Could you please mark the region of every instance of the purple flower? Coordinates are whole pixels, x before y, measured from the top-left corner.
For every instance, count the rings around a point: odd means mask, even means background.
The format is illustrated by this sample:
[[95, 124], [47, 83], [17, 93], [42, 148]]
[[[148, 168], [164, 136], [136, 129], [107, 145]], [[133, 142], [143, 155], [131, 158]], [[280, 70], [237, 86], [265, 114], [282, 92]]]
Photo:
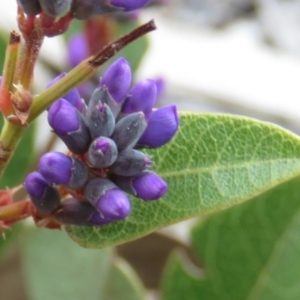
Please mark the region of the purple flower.
[[58, 152], [48, 152], [41, 157], [39, 163], [39, 171], [47, 181], [57, 184], [61, 184], [71, 188], [76, 189], [80, 188], [84, 186], [88, 179], [89, 173], [86, 165], [77, 159], [68, 156], [62, 153]]
[[132, 76], [130, 67], [127, 61], [123, 58], [119, 58], [111, 65], [108, 68], [103, 75], [99, 83], [99, 86], [106, 86], [109, 92], [113, 99], [117, 102], [121, 102], [125, 97], [127, 93], [131, 83]]
[[167, 190], [167, 185], [165, 181], [153, 172], [145, 172], [133, 179], [132, 184], [133, 187], [136, 193], [135, 196], [141, 198], [145, 200], [156, 200], [162, 197], [163, 197]]
[[119, 188], [134, 196], [142, 199], [147, 201], [150, 200], [155, 200], [159, 199], [164, 196], [168, 188], [167, 184], [163, 179], [153, 172], [145, 171], [133, 177], [115, 176], [114, 175], [113, 180]]
[[69, 64], [71, 67], [75, 67], [89, 56], [89, 50], [86, 38], [83, 33], [79, 33], [72, 36], [68, 42], [68, 48], [67, 46], [68, 54]]
[[90, 144], [91, 139], [89, 130], [87, 125], [85, 119], [81, 113], [76, 109], [67, 101], [63, 99], [60, 99], [52, 104], [48, 112], [48, 121], [50, 125], [54, 130], [57, 135], [62, 139], [70, 151], [76, 154], [81, 154], [85, 153], [88, 149]]
[[110, 103], [105, 103], [105, 99], [110, 98], [106, 90], [100, 89], [99, 91], [98, 88], [91, 98], [86, 112], [86, 118], [87, 122], [92, 138], [94, 139], [101, 136], [107, 136], [107, 137], [111, 136], [114, 130], [115, 126], [115, 117], [109, 105]]
[[148, 4], [151, 0], [112, 0], [110, 1], [113, 6], [119, 7], [124, 9], [124, 11], [130, 11], [138, 9]]
[[152, 112], [148, 120], [148, 124], [146, 129], [138, 142], [138, 145], [151, 148], [155, 148], [160, 147], [166, 143], [170, 141], [177, 131], [179, 124], [179, 115], [178, 117], [177, 109], [175, 105], [167, 105], [157, 110]]
[[124, 176], [132, 176], [137, 175], [144, 171], [146, 169], [151, 166], [152, 162], [149, 156], [139, 151], [132, 149], [128, 149], [119, 153], [119, 154], [114, 164], [110, 168], [113, 173], [117, 175]]
[[88, 151], [87, 157], [89, 162], [92, 167], [99, 168], [104, 168], [110, 166], [114, 163], [117, 158], [118, 154], [117, 147], [114, 141], [109, 138], [105, 137], [99, 137], [93, 141]]
[[99, 213], [94, 215], [90, 220], [91, 223], [98, 224], [103, 224], [114, 221], [119, 220], [125, 219], [130, 213], [131, 209], [131, 205], [129, 200], [123, 191], [117, 188], [113, 189], [109, 189], [105, 194], [98, 199], [97, 206]]
[[92, 178], [88, 183], [85, 189], [85, 195], [87, 199], [98, 211], [100, 215], [94, 215], [95, 219], [91, 219], [91, 222], [96, 222], [120, 220], [125, 218], [129, 215], [131, 208], [130, 202], [126, 195], [119, 189], [117, 187], [114, 183], [109, 180], [105, 178]]
[[141, 112], [136, 112], [138, 113], [133, 113], [123, 118], [116, 124], [114, 134], [113, 132], [112, 138], [118, 146], [118, 150], [121, 151], [130, 148], [134, 147], [137, 142], [142, 135], [147, 125], [144, 114]]
[[157, 95], [157, 91], [156, 82], [148, 79], [143, 81], [139, 82], [129, 91], [128, 96], [125, 101], [122, 107], [122, 113], [128, 114], [141, 111], [144, 112], [146, 119], [149, 116], [155, 103]]
[[73, 107], [67, 100], [63, 99], [59, 99], [51, 105], [51, 106], [48, 113], [48, 121], [50, 125], [55, 131], [56, 132], [61, 135], [65, 135], [71, 132], [77, 131], [80, 127], [80, 120], [76, 111]]
[[85, 201], [81, 201], [77, 199], [73, 198], [69, 198], [69, 199], [64, 200], [61, 204], [60, 208], [55, 215], [56, 220], [64, 224], [81, 225], [92, 225], [94, 224], [89, 222], [90, 218], [95, 214], [99, 214], [96, 210], [89, 202]]
[[59, 205], [60, 201], [60, 196], [56, 188], [55, 188], [47, 181], [45, 179], [39, 172], [33, 172], [28, 174], [25, 180], [24, 185], [33, 203], [38, 211], [43, 214], [49, 214], [53, 212]]

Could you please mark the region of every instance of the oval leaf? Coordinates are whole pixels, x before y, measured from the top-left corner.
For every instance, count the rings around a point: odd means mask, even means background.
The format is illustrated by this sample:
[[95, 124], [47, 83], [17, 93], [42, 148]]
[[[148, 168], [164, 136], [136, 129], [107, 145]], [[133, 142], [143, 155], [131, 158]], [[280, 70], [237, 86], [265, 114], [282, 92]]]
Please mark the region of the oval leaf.
[[71, 242], [63, 232], [38, 228], [34, 228], [29, 231], [22, 249], [24, 276], [29, 299], [34, 300], [38, 300], [42, 299], [47, 300], [53, 299], [76, 300], [88, 299], [93, 300], [101, 299], [101, 295], [105, 287], [107, 274], [109, 270], [110, 266], [111, 251], [104, 250], [98, 251], [84, 249]]
[[248, 202], [211, 216], [194, 228], [192, 232], [192, 238], [197, 257], [202, 258], [205, 266], [204, 274], [197, 272], [183, 261], [178, 255], [173, 255], [169, 262], [164, 275], [163, 284], [163, 300], [170, 300], [184, 299], [187, 295], [188, 299], [237, 300], [246, 299], [264, 300], [268, 299], [277, 300], [289, 300], [300, 299], [300, 290], [299, 286], [300, 276], [300, 265], [299, 254], [300, 242], [299, 238], [300, 226], [300, 178], [296, 178], [273, 189]]
[[287, 180], [300, 174], [300, 139], [295, 135], [275, 125], [247, 118], [227, 115], [219, 115], [182, 113], [180, 129], [172, 142], [157, 150], [149, 151], [155, 163], [155, 171], [159, 174], [168, 182], [169, 190], [165, 197], [159, 201], [145, 202], [137, 198], [132, 199], [132, 213], [126, 220], [99, 227], [71, 226], [67, 228], [70, 235], [76, 242], [85, 247], [99, 248], [111, 245], [123, 243], [143, 236], [157, 229], [200, 214], [228, 207], [251, 198]]

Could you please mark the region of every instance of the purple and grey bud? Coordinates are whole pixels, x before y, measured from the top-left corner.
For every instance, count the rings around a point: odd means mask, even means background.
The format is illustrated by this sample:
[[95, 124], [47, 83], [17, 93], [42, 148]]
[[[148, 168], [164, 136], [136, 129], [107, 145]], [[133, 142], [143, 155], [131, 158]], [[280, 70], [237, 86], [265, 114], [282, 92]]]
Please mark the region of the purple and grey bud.
[[102, 136], [107, 136], [107, 137], [111, 136], [114, 130], [115, 126], [115, 118], [112, 111], [107, 103], [102, 102], [101, 98], [105, 100], [104, 97], [109, 95], [104, 91], [103, 92], [99, 91], [98, 96], [103, 95], [103, 97], [97, 98], [95, 92], [90, 100], [86, 113], [86, 118], [89, 128], [92, 139]]
[[119, 154], [115, 162], [111, 167], [110, 170], [115, 174], [121, 176], [134, 176], [139, 174], [151, 166], [152, 162], [149, 156], [137, 150], [132, 149], [128, 149], [119, 153]]
[[98, 168], [104, 168], [112, 165], [115, 161], [117, 159], [118, 153], [117, 147], [114, 141], [109, 138], [105, 137], [100, 137], [96, 139], [95, 139], [90, 146], [87, 156], [89, 164], [93, 167]]
[[25, 180], [24, 185], [32, 201], [38, 212], [45, 214], [49, 214], [53, 212], [53, 211], [57, 209], [60, 203], [60, 196], [58, 190], [51, 185], [39, 172], [33, 172], [28, 174]]
[[100, 102], [103, 103], [107, 104], [110, 109], [112, 112], [114, 117], [116, 118], [118, 115], [121, 109], [122, 104], [121, 103], [117, 103], [110, 95], [106, 86], [102, 86], [102, 87], [95, 89], [90, 99], [88, 107], [92, 110], [95, 105], [99, 105]]
[[34, 16], [40, 13], [42, 10], [38, 0], [17, 0], [18, 4], [25, 13], [26, 14], [29, 16]]
[[112, 138], [117, 145], [119, 151], [122, 151], [126, 149], [134, 147], [144, 132], [147, 125], [144, 114], [143, 112], [137, 112], [126, 116], [117, 122]]
[[[66, 94], [62, 97], [62, 98], [66, 100], [79, 111], [82, 113], [86, 112], [85, 111], [85, 106], [86, 106], [84, 101], [80, 96], [79, 92], [78, 92], [77, 88], [73, 88]], [[48, 88], [56, 83], [61, 79], [67, 75], [66, 71], [60, 74], [60, 75], [56, 77], [47, 84], [47, 88]]]
[[137, 144], [140, 146], [151, 148], [156, 148], [161, 146], [170, 141], [178, 130], [179, 122], [179, 118], [176, 106], [174, 105], [167, 105], [163, 107], [156, 110], [151, 113], [149, 118], [147, 127]]
[[60, 99], [52, 104], [48, 112], [48, 122], [55, 132], [63, 141], [65, 143], [69, 150], [76, 154], [81, 154], [85, 153], [88, 149], [90, 144], [91, 139], [87, 124], [82, 114], [76, 109], [67, 101], [64, 99]]
[[52, 1], [46, 0], [39, 0], [40, 5], [44, 13], [50, 16], [54, 17], [58, 17], [66, 13], [68, 10], [70, 6], [71, 2], [71, 0], [50, 0]]
[[110, 1], [113, 6], [121, 8], [125, 11], [132, 11], [140, 8], [148, 4], [151, 0], [112, 0]]
[[94, 178], [88, 182], [85, 191], [85, 195], [88, 201], [98, 210], [99, 214], [94, 216], [90, 221], [96, 224], [104, 224], [100, 222], [106, 223], [110, 221], [120, 220], [125, 218], [129, 215], [131, 208], [130, 202], [126, 195], [112, 182], [105, 178]]
[[151, 112], [156, 100], [157, 96], [157, 91], [156, 82], [153, 80], [148, 80], [148, 79], [137, 83], [129, 92], [129, 94], [124, 103], [122, 107], [122, 113], [128, 114], [140, 111], [144, 112], [146, 119], [147, 119]]
[[110, 94], [115, 101], [119, 103], [123, 100], [127, 94], [129, 88], [131, 83], [132, 78], [131, 69], [129, 63], [123, 58], [118, 58], [114, 63], [109, 66], [103, 75], [104, 76], [100, 79], [99, 86], [106, 86]]
[[103, 1], [104, 0], [73, 0], [72, 2], [71, 9], [70, 9], [74, 17], [75, 18], [81, 20], [85, 20], [98, 15], [104, 14], [110, 12], [114, 12], [119, 10], [118, 8], [111, 6], [107, 0]]
[[68, 225], [92, 225], [94, 224], [89, 222], [89, 221], [92, 216], [99, 213], [96, 210], [89, 202], [85, 201], [81, 201], [77, 199], [73, 198], [71, 198], [64, 200], [61, 204], [60, 209], [55, 213], [55, 217], [60, 223]]
[[147, 201], [150, 200], [156, 200], [164, 196], [168, 188], [167, 184], [163, 179], [153, 172], [145, 171], [140, 174], [136, 176], [132, 177], [128, 177], [114, 176], [113, 180], [121, 189], [130, 194], [134, 196], [142, 199]]
[[78, 189], [84, 186], [88, 180], [89, 172], [87, 166], [79, 160], [75, 158], [70, 157], [62, 153], [58, 152], [48, 152], [41, 157], [39, 163], [39, 170], [40, 172], [46, 180], [52, 183], [64, 185], [72, 189]]

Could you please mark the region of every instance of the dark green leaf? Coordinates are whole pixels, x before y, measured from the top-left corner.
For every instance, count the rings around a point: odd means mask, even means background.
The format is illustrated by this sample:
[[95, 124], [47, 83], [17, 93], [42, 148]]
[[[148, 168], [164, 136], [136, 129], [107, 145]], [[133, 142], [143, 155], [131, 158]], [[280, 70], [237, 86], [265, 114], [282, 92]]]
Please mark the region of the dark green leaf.
[[205, 268], [205, 273], [197, 276], [176, 254], [170, 260], [164, 276], [163, 293], [163, 300], [179, 300], [188, 295], [189, 300], [203, 299], [208, 300], [239, 300], [243, 299], [254, 300], [295, 300], [300, 299], [300, 289], [299, 285], [300, 277], [300, 178], [296, 178], [278, 186], [248, 202], [211, 216], [194, 228], [192, 232], [192, 238], [196, 254], [203, 261]]
[[149, 151], [155, 163], [155, 170], [169, 183], [169, 191], [163, 199], [146, 203], [139, 199], [132, 199], [132, 213], [125, 221], [117, 222], [109, 225], [97, 227], [71, 226], [67, 228], [70, 235], [76, 242], [86, 247], [99, 248], [122, 243], [141, 237], [159, 228], [205, 213], [222, 209], [249, 199], [287, 180], [300, 174], [300, 139], [295, 135], [275, 125], [246, 118], [226, 115], [219, 115], [182, 113], [180, 130], [172, 142], [158, 150]]

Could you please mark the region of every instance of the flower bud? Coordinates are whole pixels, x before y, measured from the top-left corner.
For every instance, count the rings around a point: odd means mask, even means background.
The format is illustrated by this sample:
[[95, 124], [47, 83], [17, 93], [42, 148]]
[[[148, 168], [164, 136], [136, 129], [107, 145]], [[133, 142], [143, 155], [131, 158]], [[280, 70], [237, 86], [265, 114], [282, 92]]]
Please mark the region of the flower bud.
[[94, 178], [88, 182], [85, 191], [85, 195], [88, 201], [98, 210], [100, 214], [95, 216], [89, 221], [96, 223], [101, 224], [101, 222], [106, 222], [124, 219], [129, 215], [131, 208], [130, 202], [126, 195], [120, 190], [117, 187], [114, 183], [107, 179], [103, 178]]
[[140, 174], [136, 176], [132, 177], [128, 177], [114, 176], [113, 180], [117, 185], [119, 187], [123, 190], [128, 193], [144, 200], [156, 200], [164, 196], [168, 188], [167, 184], [163, 179], [153, 172], [145, 171]]
[[[107, 136], [107, 137], [111, 136], [114, 130], [115, 126], [115, 118], [110, 108], [107, 104], [102, 102], [94, 93], [94, 97], [92, 96], [88, 106], [86, 114], [86, 118], [89, 129], [92, 139], [102, 136]], [[100, 92], [98, 94], [100, 97]], [[106, 93], [107, 97], [109, 95]]]
[[118, 11], [118, 8], [116, 8], [110, 5], [108, 1], [98, 0], [73, 0], [72, 2], [71, 9], [70, 9], [73, 14], [74, 18], [81, 20], [85, 20], [91, 18], [91, 17], [103, 14], [110, 12]]
[[114, 141], [109, 138], [105, 137], [99, 137], [93, 141], [88, 151], [87, 158], [88, 156], [88, 161], [92, 167], [99, 168], [104, 168], [109, 166], [113, 164], [115, 161], [118, 155], [117, 147]]
[[148, 124], [146, 129], [138, 142], [138, 146], [142, 146], [152, 148], [156, 148], [161, 146], [170, 141], [175, 134], [178, 128], [179, 124], [179, 118], [176, 107], [175, 105], [167, 105], [151, 113], [148, 120]]
[[[83, 99], [81, 98], [77, 88], [73, 88], [66, 94], [62, 97], [62, 98], [66, 100], [79, 111], [83, 113], [85, 110], [85, 103]], [[48, 88], [56, 83], [61, 79], [67, 75], [67, 73], [65, 72], [63, 72], [48, 83], [47, 88]]]
[[25, 13], [26, 14], [29, 16], [34, 16], [40, 13], [41, 11], [41, 7], [38, 0], [17, 0], [18, 4]]
[[117, 117], [121, 109], [122, 104], [121, 103], [117, 103], [110, 95], [106, 86], [102, 86], [102, 87], [95, 89], [90, 99], [88, 106], [88, 110], [92, 110], [95, 105], [99, 105], [99, 103], [103, 103], [107, 104], [110, 109], [112, 113], [115, 118]]
[[52, 104], [48, 112], [48, 121], [50, 125], [54, 130], [57, 135], [62, 139], [70, 151], [76, 154], [83, 154], [88, 150], [91, 138], [86, 122], [84, 118], [81, 113], [77, 110], [67, 101], [63, 99], [60, 99]]
[[128, 115], [117, 122], [112, 138], [117, 145], [119, 151], [125, 150], [125, 149], [133, 147], [141, 137], [147, 125], [144, 114], [142, 112], [132, 113], [132, 114]]
[[24, 185], [30, 197], [38, 212], [44, 214], [48, 214], [52, 213], [56, 209], [57, 209], [60, 203], [60, 196], [58, 190], [52, 186], [45, 179], [39, 172], [33, 172], [28, 174], [25, 181]]
[[151, 165], [152, 163], [149, 156], [139, 151], [132, 149], [128, 149], [119, 153], [119, 154], [115, 162], [111, 167], [110, 169], [114, 174], [122, 176], [133, 176], [137, 175], [143, 171]]
[[46, 0], [39, 0], [39, 2], [44, 13], [50, 16], [54, 17], [58, 17], [66, 13], [70, 6], [71, 2], [71, 0], [50, 0], [52, 1]]
[[111, 0], [110, 3], [114, 6], [121, 8], [125, 11], [130, 11], [138, 9], [148, 4], [151, 0]]
[[95, 214], [99, 214], [96, 210], [89, 202], [85, 201], [81, 201], [77, 199], [73, 198], [70, 198], [63, 201], [59, 210], [55, 213], [55, 217], [60, 223], [68, 225], [92, 225], [89, 221], [91, 217]]
[[70, 157], [62, 153], [58, 152], [48, 152], [41, 157], [39, 163], [39, 170], [43, 177], [50, 182], [57, 184], [61, 184], [66, 186], [72, 189], [78, 189], [84, 186], [88, 179], [89, 175], [88, 169], [84, 163], [75, 158]]
[[140, 82], [139, 82], [130, 90], [129, 94], [124, 103], [122, 107], [122, 113], [128, 114], [140, 111], [144, 112], [146, 119], [149, 116], [155, 103], [157, 95], [157, 91], [156, 82], [153, 80], [145, 80]]
[[115, 101], [119, 103], [124, 99], [127, 93], [130, 86], [132, 77], [131, 70], [128, 62], [123, 58], [119, 58], [112, 64], [108, 68], [103, 75], [104, 76], [100, 79], [99, 86], [106, 86], [110, 94]]

